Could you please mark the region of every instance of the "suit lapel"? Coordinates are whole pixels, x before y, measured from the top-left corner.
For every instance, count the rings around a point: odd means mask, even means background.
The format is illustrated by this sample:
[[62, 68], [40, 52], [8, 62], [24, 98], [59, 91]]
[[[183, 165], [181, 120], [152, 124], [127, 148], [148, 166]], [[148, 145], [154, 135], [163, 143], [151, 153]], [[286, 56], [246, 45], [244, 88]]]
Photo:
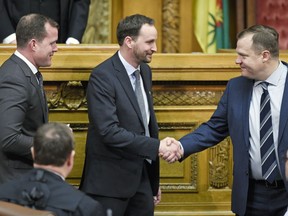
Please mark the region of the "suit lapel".
[[[288, 99], [287, 101], [288, 95], [288, 76], [287, 74], [286, 78], [284, 90], [282, 100], [281, 108], [280, 113], [279, 128], [278, 141], [278, 145], [280, 145], [282, 137], [283, 137], [284, 130], [286, 123], [287, 125], [288, 115], [288, 111], [287, 113], [288, 107]], [[287, 65], [286, 66], [287, 68]]]
[[141, 67], [141, 74], [143, 82], [145, 92], [147, 96], [148, 106], [151, 114], [151, 110], [153, 109], [153, 105], [152, 96], [150, 90], [150, 80], [149, 76], [150, 72], [145, 70], [145, 68], [143, 67]]
[[242, 118], [243, 122], [242, 122], [244, 130], [243, 129], [244, 134], [244, 138], [246, 146], [248, 147], [250, 146], [249, 141], [249, 130], [250, 132], [249, 125], [249, 113], [251, 100], [253, 88], [254, 82], [253, 80], [247, 79], [247, 82], [244, 83], [242, 90], [243, 91], [242, 98], [243, 103], [242, 110], [243, 115]]
[[40, 101], [41, 103], [43, 114], [43, 118], [44, 122], [48, 122], [48, 109], [46, 99], [46, 95], [43, 97], [41, 90], [38, 84], [37, 78], [36, 77], [26, 63], [21, 59], [17, 56], [13, 54], [11, 57], [12, 60], [14, 61], [20, 66], [26, 77], [30, 77], [27, 79], [29, 79], [32, 85], [33, 86], [35, 87]]
[[141, 112], [139, 107], [135, 93], [133, 89], [129, 78], [124, 66], [123, 65], [118, 56], [118, 53], [116, 53], [112, 58], [112, 60], [114, 67], [117, 72], [116, 71], [116, 75], [123, 88], [127, 95], [134, 109], [135, 109], [138, 116], [142, 123], [143, 123]]

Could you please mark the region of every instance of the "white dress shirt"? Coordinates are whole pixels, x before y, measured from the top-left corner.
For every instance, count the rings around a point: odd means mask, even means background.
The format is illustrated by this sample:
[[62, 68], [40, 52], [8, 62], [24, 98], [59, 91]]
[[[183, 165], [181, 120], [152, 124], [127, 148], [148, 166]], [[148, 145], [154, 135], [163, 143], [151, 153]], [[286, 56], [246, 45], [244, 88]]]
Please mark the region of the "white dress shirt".
[[35, 74], [39, 71], [38, 70], [35, 66], [36, 65], [34, 65], [24, 56], [19, 52], [16, 50], [14, 54], [21, 59], [26, 63], [33, 73], [34, 74]]
[[[261, 165], [260, 142], [260, 101], [263, 90], [259, 83], [262, 81], [255, 81], [251, 100], [249, 114], [249, 129], [250, 135], [249, 139], [250, 143], [250, 149], [249, 149], [251, 169], [252, 173], [252, 179], [263, 180], [262, 173]], [[278, 67], [265, 81], [269, 83], [268, 90], [270, 97], [271, 109], [273, 130], [273, 134], [276, 156], [279, 169], [279, 158], [277, 154], [278, 142], [279, 125], [281, 106], [282, 100], [285, 84], [287, 73], [287, 68], [281, 61]]]
[[[136, 79], [134, 75], [135, 70], [139, 70], [140, 72], [140, 67], [136, 68], [135, 68], [126, 61], [121, 54], [119, 50], [118, 53], [118, 55], [121, 61], [125, 68], [130, 80], [132, 86], [135, 92], [135, 85]], [[142, 93], [143, 95], [145, 108], [147, 119], [147, 125], [149, 125], [150, 116], [150, 112], [148, 108], [148, 104], [146, 92], [145, 92], [142, 78], [140, 75], [140, 80]]]

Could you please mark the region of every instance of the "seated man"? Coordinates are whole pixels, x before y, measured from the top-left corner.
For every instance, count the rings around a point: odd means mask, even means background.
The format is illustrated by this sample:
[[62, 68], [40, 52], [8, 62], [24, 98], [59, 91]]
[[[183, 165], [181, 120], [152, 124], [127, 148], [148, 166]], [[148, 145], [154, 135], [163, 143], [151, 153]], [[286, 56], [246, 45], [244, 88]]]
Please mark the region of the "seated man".
[[80, 191], [65, 182], [65, 177], [67, 177], [73, 167], [75, 151], [74, 150], [74, 139], [71, 131], [69, 127], [63, 124], [57, 123], [47, 123], [39, 128], [36, 133], [33, 146], [31, 150], [34, 161], [34, 169], [27, 173], [20, 178], [0, 185], [0, 200], [16, 203], [25, 206], [37, 209], [53, 211], [58, 216], [70, 215], [97, 216], [102, 216], [104, 215], [102, 207], [100, 204]]

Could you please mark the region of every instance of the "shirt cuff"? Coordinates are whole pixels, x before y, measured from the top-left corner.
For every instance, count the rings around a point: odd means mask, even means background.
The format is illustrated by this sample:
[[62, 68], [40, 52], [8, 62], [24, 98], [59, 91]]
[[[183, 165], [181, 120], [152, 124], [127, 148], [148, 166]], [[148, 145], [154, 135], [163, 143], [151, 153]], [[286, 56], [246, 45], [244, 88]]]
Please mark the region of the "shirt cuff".
[[179, 146], [181, 151], [182, 149], [183, 153], [182, 158], [184, 157], [184, 153], [185, 155], [184, 149], [181, 142], [179, 140]]
[[70, 37], [66, 40], [66, 44], [80, 44], [80, 43], [77, 39]]
[[16, 33], [14, 33], [12, 34], [7, 37], [3, 39], [2, 43], [5, 44], [9, 44], [14, 41], [16, 41]]

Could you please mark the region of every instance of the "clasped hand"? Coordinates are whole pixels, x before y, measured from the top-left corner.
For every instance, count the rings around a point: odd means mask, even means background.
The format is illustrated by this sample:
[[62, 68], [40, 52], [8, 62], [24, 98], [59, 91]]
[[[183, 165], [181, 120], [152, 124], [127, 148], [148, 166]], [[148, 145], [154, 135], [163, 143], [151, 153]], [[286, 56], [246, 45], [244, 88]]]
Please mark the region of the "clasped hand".
[[181, 147], [181, 146], [180, 142], [173, 138], [167, 137], [166, 138], [160, 141], [159, 152], [159, 156], [165, 160], [169, 163], [173, 163], [179, 160], [183, 155], [183, 150]]

